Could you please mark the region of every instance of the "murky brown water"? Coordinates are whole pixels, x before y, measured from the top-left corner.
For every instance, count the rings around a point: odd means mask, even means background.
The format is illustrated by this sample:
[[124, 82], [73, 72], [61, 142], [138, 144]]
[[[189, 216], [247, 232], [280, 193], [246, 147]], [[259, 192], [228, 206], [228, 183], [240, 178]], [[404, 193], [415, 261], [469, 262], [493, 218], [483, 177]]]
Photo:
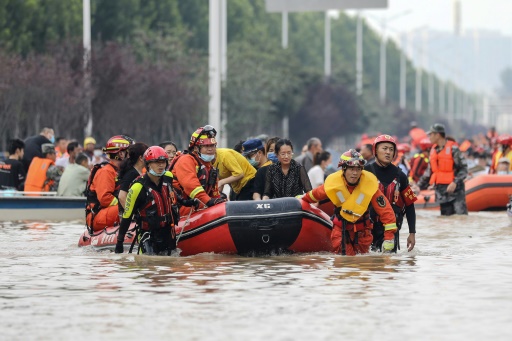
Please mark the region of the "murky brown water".
[[75, 246], [84, 226], [75, 223], [33, 224], [0, 224], [0, 311], [2, 340], [268, 340], [478, 340], [483, 339], [508, 340], [512, 317], [512, 227], [505, 212], [485, 212], [463, 217], [440, 218], [438, 212], [420, 211], [416, 250], [407, 254], [405, 247], [406, 232], [402, 234], [402, 252], [392, 256], [373, 254], [368, 256], [346, 257], [321, 254], [251, 258], [206, 254], [183, 258], [118, 255], [106, 252], [101, 253]]

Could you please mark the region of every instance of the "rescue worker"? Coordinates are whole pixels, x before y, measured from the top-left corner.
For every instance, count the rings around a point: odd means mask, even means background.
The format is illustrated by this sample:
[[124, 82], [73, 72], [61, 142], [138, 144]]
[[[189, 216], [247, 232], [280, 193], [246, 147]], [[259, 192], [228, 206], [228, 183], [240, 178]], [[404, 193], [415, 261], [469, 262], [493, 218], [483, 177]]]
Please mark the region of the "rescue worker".
[[447, 139], [444, 125], [440, 124], [434, 124], [430, 129], [428, 135], [433, 146], [430, 152], [430, 166], [421, 178], [418, 184], [419, 188], [425, 188], [427, 181], [430, 185], [430, 188], [435, 188], [436, 201], [440, 203], [440, 207], [441, 215], [468, 214], [466, 203], [465, 190], [464, 181], [468, 175], [468, 170], [466, 161], [463, 157], [461, 152], [455, 142]]
[[[376, 158], [374, 163], [365, 165], [365, 170], [374, 174], [377, 178], [379, 182], [379, 190], [383, 193], [390, 204], [395, 214], [398, 230], [395, 234], [395, 247], [393, 253], [400, 249], [399, 240], [399, 234], [403, 221], [404, 216], [406, 216], [409, 228], [409, 235], [407, 239], [407, 247], [409, 252], [415, 247], [416, 217], [414, 202], [418, 199], [409, 185], [407, 177], [399, 167], [395, 166], [392, 162], [397, 152], [397, 145], [395, 140], [389, 135], [380, 135], [374, 141], [372, 148]], [[374, 209], [370, 210], [373, 223], [372, 233], [373, 237], [372, 250], [382, 250], [385, 229]]]
[[[209, 207], [226, 201], [219, 193], [218, 184], [218, 173], [212, 163], [215, 157], [216, 148], [217, 142], [215, 138], [217, 133], [215, 129], [209, 125], [197, 129], [191, 136], [189, 144], [188, 150], [175, 157], [170, 167], [174, 177], [173, 186], [177, 193], [185, 200], [197, 198], [202, 204]], [[182, 216], [190, 212], [189, 208], [182, 206], [179, 211]]]
[[196, 198], [186, 202], [179, 200], [172, 186], [173, 177], [172, 173], [166, 170], [168, 166], [168, 154], [161, 146], [150, 146], [144, 153], [143, 158], [148, 172], [133, 182], [127, 195], [125, 208], [122, 218], [116, 244], [115, 253], [124, 253], [124, 240], [134, 214], [138, 223], [139, 254], [158, 255], [169, 255], [176, 247], [176, 238], [175, 227], [179, 222], [178, 202], [188, 205], [197, 207], [200, 203]]
[[324, 184], [306, 193], [301, 199], [309, 203], [316, 203], [326, 199], [330, 200], [335, 206], [335, 214], [333, 218], [333, 229], [331, 235], [332, 251], [344, 255], [351, 255], [368, 253], [373, 240], [371, 231], [372, 227], [369, 211], [371, 205], [378, 215], [380, 220], [384, 227], [383, 251], [390, 252], [395, 248], [394, 235], [397, 230], [395, 217], [392, 207], [379, 188], [377, 178], [372, 173], [362, 170], [366, 162], [360, 153], [352, 149], [342, 154], [338, 166], [343, 169], [327, 176]]
[[419, 143], [420, 152], [414, 154], [410, 162], [411, 169], [409, 175], [409, 180], [414, 183], [418, 182], [421, 177], [424, 173], [428, 167], [429, 163], [429, 154], [432, 144], [427, 136], [427, 138], [422, 139]]
[[123, 135], [115, 135], [108, 140], [102, 151], [107, 154], [109, 161], [94, 165], [86, 187], [85, 193], [87, 198], [86, 209], [86, 224], [90, 233], [101, 230], [106, 227], [117, 225], [119, 222], [119, 209], [118, 200], [119, 186], [117, 173], [122, 162], [127, 157], [127, 149], [134, 141], [130, 137]]
[[[48, 143], [41, 146], [43, 158], [36, 156], [31, 161], [26, 180], [24, 190], [26, 192], [44, 192], [57, 191], [58, 187], [58, 183], [62, 174], [62, 170], [55, 165], [56, 157], [56, 153], [54, 145], [52, 143]], [[34, 193], [28, 195], [38, 195]]]
[[[512, 136], [507, 134], [503, 134], [497, 138], [498, 150], [493, 154], [492, 161], [490, 169], [490, 174], [497, 174], [497, 168], [499, 160], [504, 157], [509, 159], [510, 163], [512, 163]], [[509, 171], [512, 170], [510, 167]]]

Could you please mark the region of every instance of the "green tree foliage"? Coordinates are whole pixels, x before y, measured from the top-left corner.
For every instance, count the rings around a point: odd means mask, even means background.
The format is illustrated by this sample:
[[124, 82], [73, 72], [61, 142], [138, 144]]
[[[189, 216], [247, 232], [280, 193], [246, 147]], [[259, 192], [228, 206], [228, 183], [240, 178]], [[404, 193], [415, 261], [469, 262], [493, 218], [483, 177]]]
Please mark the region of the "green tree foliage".
[[[324, 49], [324, 13], [289, 13], [289, 44], [287, 50], [281, 47], [281, 13], [266, 13], [265, 0], [228, 0], [228, 76], [223, 88], [223, 104], [228, 116], [227, 126], [230, 146], [237, 140], [263, 133], [281, 135], [281, 119], [286, 116], [290, 118], [290, 136], [298, 146], [311, 136], [321, 137], [326, 145], [330, 138], [342, 134], [353, 134], [367, 130], [378, 130], [391, 133], [406, 131], [409, 121], [414, 119], [428, 125], [437, 117], [414, 112], [415, 78], [411, 61], [407, 60], [407, 110], [398, 110], [400, 53], [399, 47], [391, 41], [387, 44], [387, 102], [383, 106], [379, 101], [379, 70], [380, 36], [365, 24], [363, 33], [364, 95], [355, 96], [356, 34], [357, 20], [342, 13], [331, 22], [333, 76], [327, 80], [323, 77]], [[131, 133], [152, 142], [158, 138], [173, 139], [185, 143], [190, 132], [207, 121], [208, 77], [209, 1], [203, 0], [91, 0], [93, 51], [93, 108], [96, 135], [102, 138], [117, 131], [119, 122], [117, 115], [128, 118], [122, 122], [133, 125]], [[82, 66], [81, 47], [82, 41], [82, 0], [0, 0], [0, 51], [6, 62], [19, 72], [20, 79], [6, 67], [1, 68], [0, 115], [11, 118], [18, 112], [17, 122], [8, 122], [9, 127], [22, 133], [22, 122], [40, 122], [30, 115], [55, 115], [49, 111], [66, 113], [72, 108], [74, 115], [83, 115]], [[54, 94], [62, 90], [64, 97], [80, 102], [60, 109], [45, 103], [44, 89]], [[56, 71], [63, 88], [43, 73], [33, 69], [38, 63]], [[21, 77], [33, 77], [27, 84], [41, 83], [41, 88], [17, 92], [25, 84]], [[428, 74], [424, 73], [422, 89], [424, 108], [427, 102]], [[41, 105], [31, 104], [30, 98], [41, 98]], [[65, 101], [57, 100], [52, 105], [64, 105]], [[83, 125], [82, 117], [75, 121]], [[510, 75], [505, 74], [507, 86]]]

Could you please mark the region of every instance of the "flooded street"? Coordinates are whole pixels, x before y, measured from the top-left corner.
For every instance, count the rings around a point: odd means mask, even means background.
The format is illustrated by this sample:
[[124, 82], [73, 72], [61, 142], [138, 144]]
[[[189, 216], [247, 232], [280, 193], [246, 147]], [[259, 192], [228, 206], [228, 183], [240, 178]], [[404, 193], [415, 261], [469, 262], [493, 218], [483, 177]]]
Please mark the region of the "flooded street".
[[476, 340], [484, 339], [507, 340], [512, 318], [512, 227], [505, 212], [489, 212], [473, 213], [469, 216], [441, 218], [437, 211], [418, 211], [418, 229], [416, 249], [408, 253], [405, 246], [407, 226], [401, 232], [401, 251], [395, 255], [372, 254], [367, 256], [345, 257], [328, 254], [315, 254], [251, 258], [209, 254], [186, 257], [153, 257], [115, 254], [77, 247], [78, 238], [84, 228], [80, 223], [25, 224], [19, 223], [0, 223], [0, 309], [2, 340], [147, 340], [151, 339], [192, 340]]

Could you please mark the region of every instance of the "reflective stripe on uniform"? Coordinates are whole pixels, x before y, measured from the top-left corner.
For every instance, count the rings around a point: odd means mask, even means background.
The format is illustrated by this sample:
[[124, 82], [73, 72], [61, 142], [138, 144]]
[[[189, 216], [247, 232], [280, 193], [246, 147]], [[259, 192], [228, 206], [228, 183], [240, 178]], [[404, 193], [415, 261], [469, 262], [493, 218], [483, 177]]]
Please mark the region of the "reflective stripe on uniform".
[[313, 195], [312, 191], [309, 191], [308, 194], [311, 199], [315, 202], [319, 202], [318, 201]]
[[392, 223], [390, 224], [384, 224], [384, 230], [387, 231], [392, 230], [396, 230], [397, 228], [397, 227], [396, 223]]
[[204, 188], [201, 186], [197, 187], [190, 193], [190, 198], [193, 199], [201, 192], [204, 192]]

